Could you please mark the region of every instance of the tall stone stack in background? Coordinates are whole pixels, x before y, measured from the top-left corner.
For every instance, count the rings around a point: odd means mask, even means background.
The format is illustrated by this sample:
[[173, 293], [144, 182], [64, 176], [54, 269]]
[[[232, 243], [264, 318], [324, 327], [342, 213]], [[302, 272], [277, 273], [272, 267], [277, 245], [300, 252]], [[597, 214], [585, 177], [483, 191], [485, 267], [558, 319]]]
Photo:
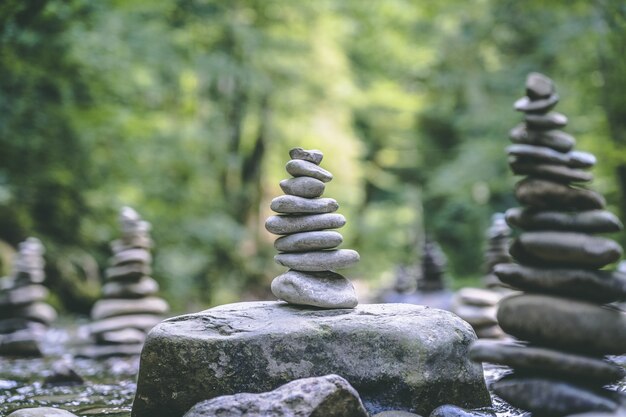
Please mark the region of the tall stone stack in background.
[[592, 174], [582, 169], [591, 167], [595, 162], [593, 155], [572, 150], [575, 142], [571, 136], [557, 129], [564, 127], [568, 121], [564, 115], [549, 111], [559, 102], [552, 81], [541, 74], [530, 73], [526, 85], [527, 96], [515, 102], [515, 108], [525, 113], [525, 122], [512, 130], [511, 139], [516, 143], [508, 148], [511, 168], [516, 175], [527, 175], [516, 185], [515, 196], [524, 207], [509, 210], [506, 216], [508, 223], [523, 232], [514, 240], [510, 251], [517, 263], [501, 264], [495, 267], [495, 274], [505, 283], [524, 291], [499, 302], [498, 321], [503, 330], [524, 342], [518, 343], [477, 342], [470, 351], [474, 360], [511, 366], [513, 372], [493, 384], [494, 392], [512, 405], [539, 415], [562, 416], [588, 412], [600, 412], [623, 416], [625, 397], [604, 387], [625, 377], [624, 369], [608, 360], [604, 355], [619, 355], [626, 352], [626, 314], [608, 303], [626, 299], [626, 277], [623, 273], [601, 269], [619, 260], [622, 248], [612, 240], [594, 235], [619, 231], [623, 227], [617, 218], [605, 210], [605, 200], [601, 195], [578, 184], [592, 180]]
[[453, 292], [447, 288], [446, 276], [447, 266], [447, 258], [438, 243], [427, 236], [424, 240], [422, 249], [421, 272], [417, 280], [417, 288], [414, 294], [410, 295], [405, 302], [408, 302], [451, 311]]
[[346, 221], [343, 215], [335, 213], [339, 206], [336, 200], [329, 198], [320, 198], [325, 189], [325, 184], [333, 179], [332, 174], [319, 166], [324, 154], [320, 151], [295, 148], [288, 153], [292, 159], [286, 164], [286, 171], [294, 177], [280, 182], [280, 186], [285, 194], [272, 200], [271, 209], [279, 214], [268, 218], [265, 225], [269, 232], [282, 236], [275, 240], [274, 246], [280, 253], [274, 257], [278, 264], [291, 268], [287, 272], [275, 278], [271, 285], [272, 292], [278, 298], [292, 304], [307, 305], [323, 308], [353, 308], [359, 303], [352, 283], [334, 270], [349, 267], [360, 260], [357, 251], [346, 249], [334, 249], [343, 242], [342, 234], [332, 230], [344, 226]]
[[95, 303], [91, 312], [91, 317], [94, 321], [89, 325], [89, 332], [97, 345], [83, 348], [78, 355], [92, 357], [99, 357], [140, 354], [147, 331], [162, 320], [169, 307], [166, 301], [154, 295], [159, 291], [159, 284], [150, 276], [152, 259], [150, 251], [153, 245], [150, 235], [151, 224], [141, 219], [137, 211], [125, 206], [120, 213], [120, 220], [122, 231], [121, 238], [112, 242], [111, 247], [114, 254], [106, 271], [106, 282], [102, 290], [102, 298]]
[[45, 278], [43, 255], [45, 251], [41, 241], [33, 236], [19, 244], [18, 252], [14, 261], [13, 274], [0, 280], [0, 354], [19, 356], [42, 356], [41, 343], [47, 328], [57, 317], [56, 311], [44, 301], [48, 295], [48, 289], [42, 285]]
[[485, 253], [485, 276], [483, 280], [487, 289], [466, 287], [455, 293], [452, 311], [471, 324], [479, 338], [498, 339], [509, 338], [498, 325], [496, 315], [498, 302], [505, 296], [511, 293], [510, 287], [502, 283], [494, 273], [494, 269], [498, 264], [512, 262], [509, 253], [509, 247], [511, 230], [507, 224], [503, 213], [497, 213], [492, 216], [492, 223], [486, 234], [487, 240], [487, 247]]

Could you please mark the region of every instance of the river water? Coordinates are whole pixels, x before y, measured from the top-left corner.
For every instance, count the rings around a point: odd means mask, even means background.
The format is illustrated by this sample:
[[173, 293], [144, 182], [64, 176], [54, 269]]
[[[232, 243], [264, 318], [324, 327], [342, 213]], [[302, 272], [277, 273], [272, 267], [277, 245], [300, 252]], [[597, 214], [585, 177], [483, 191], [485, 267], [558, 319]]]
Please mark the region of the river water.
[[[50, 329], [45, 345], [47, 349], [45, 358], [29, 359], [0, 358], [0, 416], [5, 416], [19, 408], [46, 406], [62, 408], [82, 417], [106, 416], [129, 417], [136, 387], [136, 377], [139, 366], [139, 357], [111, 358], [103, 360], [73, 359], [67, 355], [76, 340], [80, 340], [80, 336], [74, 328]], [[52, 364], [59, 359], [71, 360], [75, 371], [85, 379], [85, 384], [71, 387], [45, 387], [43, 381], [51, 372]], [[517, 417], [525, 415], [520, 410], [514, 409], [492, 394], [494, 409], [498, 417]], [[485, 377], [488, 385], [508, 371], [505, 367], [485, 364]], [[616, 387], [619, 391], [626, 392], [626, 380]]]

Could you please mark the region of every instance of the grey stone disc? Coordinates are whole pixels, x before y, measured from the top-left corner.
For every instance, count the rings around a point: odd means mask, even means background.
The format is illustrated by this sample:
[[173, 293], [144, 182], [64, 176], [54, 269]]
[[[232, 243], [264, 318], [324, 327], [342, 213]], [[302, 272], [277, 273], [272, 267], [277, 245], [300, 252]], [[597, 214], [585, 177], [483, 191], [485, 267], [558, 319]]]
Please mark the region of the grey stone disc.
[[278, 264], [300, 271], [323, 271], [347, 268], [353, 265], [359, 261], [359, 255], [356, 251], [348, 249], [339, 249], [337, 250], [319, 251], [300, 253], [283, 253], [275, 255], [274, 259]]

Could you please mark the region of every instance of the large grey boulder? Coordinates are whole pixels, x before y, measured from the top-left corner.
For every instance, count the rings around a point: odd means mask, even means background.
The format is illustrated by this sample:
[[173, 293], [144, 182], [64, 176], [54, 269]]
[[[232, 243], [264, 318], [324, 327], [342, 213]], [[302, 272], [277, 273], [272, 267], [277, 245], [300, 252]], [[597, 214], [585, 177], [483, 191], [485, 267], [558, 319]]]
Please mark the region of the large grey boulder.
[[405, 410], [425, 415], [441, 404], [451, 403], [470, 408], [485, 406], [491, 404], [480, 365], [472, 363], [468, 357], [468, 346], [476, 338], [469, 325], [451, 313], [422, 306], [402, 304], [359, 305], [354, 309], [311, 310], [279, 302], [250, 302], [225, 305], [198, 313], [176, 317], [160, 323], [149, 334], [142, 353], [137, 390], [132, 413], [132, 417], [180, 417], [195, 404], [206, 399], [245, 392], [254, 393], [270, 391], [292, 380], [330, 374], [341, 375], [358, 391], [368, 412], [374, 413], [386, 410]]
[[184, 417], [279, 417], [369, 417], [356, 391], [345, 379], [337, 375], [327, 375], [320, 377], [306, 378], [290, 382], [272, 391], [258, 394], [244, 393], [218, 397], [198, 403], [187, 412]]

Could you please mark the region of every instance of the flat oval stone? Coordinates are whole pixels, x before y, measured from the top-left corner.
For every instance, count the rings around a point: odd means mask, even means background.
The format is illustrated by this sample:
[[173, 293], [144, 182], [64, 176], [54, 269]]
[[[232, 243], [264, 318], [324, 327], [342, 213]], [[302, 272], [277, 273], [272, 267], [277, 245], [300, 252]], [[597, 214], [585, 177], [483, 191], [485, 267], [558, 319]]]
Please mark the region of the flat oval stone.
[[599, 268], [619, 260], [622, 254], [622, 248], [618, 243], [610, 239], [592, 236], [580, 233], [551, 231], [541, 232], [524, 232], [514, 241], [510, 248], [510, 254], [522, 263], [575, 266]]
[[301, 177], [303, 176], [315, 178], [323, 182], [328, 182], [333, 179], [333, 175], [328, 171], [311, 162], [299, 159], [294, 159], [289, 161], [286, 165], [286, 171], [290, 174], [295, 177]]
[[23, 408], [13, 412], [6, 417], [76, 417], [76, 415], [68, 411], [61, 409], [57, 408], [45, 407], [38, 407], [34, 408]]
[[150, 275], [152, 271], [151, 265], [140, 263], [134, 263], [132, 264], [127, 264], [115, 266], [110, 267], [106, 269], [105, 274], [106, 279], [112, 281], [134, 281], [140, 278], [145, 275]]
[[521, 98], [517, 100], [514, 104], [515, 110], [528, 113], [529, 112], [538, 112], [542, 113], [551, 110], [559, 102], [559, 98], [558, 94], [554, 93], [549, 96], [545, 98], [537, 99], [532, 99], [527, 96]]
[[515, 143], [535, 145], [548, 147], [560, 152], [568, 152], [573, 148], [576, 142], [573, 136], [559, 130], [540, 131], [532, 130], [528, 130], [524, 122], [511, 129], [509, 136], [510, 140]]
[[317, 179], [309, 177], [296, 177], [298, 178], [293, 178], [282, 180], [279, 184], [282, 190], [287, 194], [307, 198], [315, 198], [321, 196], [325, 189], [325, 184], [321, 181]]
[[338, 308], [354, 308], [358, 303], [358, 301], [355, 290], [351, 282], [341, 275], [330, 271], [316, 272], [304, 272], [293, 270], [289, 271], [275, 278], [271, 284], [271, 291], [278, 298], [292, 304], [306, 305], [329, 309]]
[[326, 249], [330, 249], [340, 245], [343, 241], [343, 238], [341, 234], [335, 231], [314, 231], [310, 232], [305, 232], [288, 235], [278, 238], [274, 243], [274, 247], [281, 252], [297, 252], [312, 251]]
[[130, 314], [128, 315], [111, 317], [93, 322], [88, 325], [87, 328], [90, 334], [94, 335], [129, 328], [133, 328], [147, 332], [150, 329], [163, 320], [163, 318], [159, 316], [150, 314]]
[[121, 265], [131, 263], [139, 263], [150, 264], [152, 261], [152, 257], [149, 251], [145, 249], [137, 248], [129, 249], [117, 253], [112, 257], [110, 261], [111, 265]]
[[96, 337], [97, 342], [101, 343], [110, 344], [137, 344], [144, 343], [146, 336], [146, 332], [137, 329], [131, 328], [122, 329], [108, 332], [104, 332], [100, 334]]
[[485, 341], [478, 340], [470, 347], [470, 358], [475, 361], [505, 365], [514, 369], [517, 375], [520, 371], [538, 376], [551, 376], [565, 379], [572, 382], [589, 383], [600, 386], [617, 382], [626, 376], [626, 370], [620, 366], [598, 358], [568, 353], [546, 348], [520, 345], [505, 342]]
[[507, 147], [507, 153], [518, 158], [524, 162], [529, 162], [557, 164], [566, 165], [572, 168], [587, 168], [591, 167], [596, 163], [596, 159], [592, 154], [584, 152], [574, 151], [563, 153], [546, 146], [541, 146], [526, 144], [516, 144]]
[[490, 325], [497, 324], [496, 314], [498, 309], [495, 305], [491, 306], [475, 306], [471, 305], [457, 304], [452, 309], [453, 312], [466, 321], [474, 327], [482, 327]]
[[616, 301], [626, 300], [626, 274], [615, 271], [602, 271], [572, 268], [537, 268], [510, 263], [497, 265], [493, 270], [501, 281], [514, 287], [526, 291], [560, 295], [598, 303], [608, 303]]
[[550, 379], [523, 377], [509, 377], [496, 382], [492, 386], [495, 393], [510, 404], [531, 412], [535, 415], [556, 416], [562, 416], [591, 411], [613, 411], [618, 408], [618, 404], [608, 397], [611, 393], [606, 391], [606, 397], [585, 388], [564, 382]]
[[45, 286], [36, 284], [32, 285], [23, 286], [0, 292], [0, 309], [9, 308], [24, 305], [43, 300], [49, 295], [49, 291]]
[[318, 198], [312, 199], [299, 197], [292, 195], [283, 195], [273, 199], [270, 205], [271, 209], [276, 212], [286, 214], [326, 213], [335, 212], [339, 207], [337, 201], [331, 198]]
[[12, 311], [12, 316], [18, 318], [22, 318], [47, 325], [49, 325], [56, 320], [57, 316], [56, 310], [47, 303], [39, 301], [25, 305]]
[[265, 227], [270, 233], [281, 235], [311, 231], [340, 228], [344, 226], [346, 222], [344, 215], [334, 213], [321, 214], [303, 215], [299, 216], [295, 215], [291, 216], [283, 215], [271, 216], [266, 220]]
[[558, 129], [563, 127], [567, 125], [568, 120], [566, 116], [560, 113], [556, 112], [552, 112], [545, 114], [533, 114], [529, 113], [525, 114], [525, 121], [528, 127], [532, 129], [543, 130], [547, 130]]
[[519, 202], [525, 205], [540, 209], [588, 210], [600, 209], [604, 209], [606, 203], [603, 196], [593, 191], [579, 188], [575, 188], [555, 182], [530, 177], [522, 180], [516, 184], [515, 195]]
[[155, 297], [148, 297], [139, 299], [102, 299], [97, 301], [92, 308], [91, 315], [92, 319], [97, 320], [115, 316], [134, 314], [153, 314], [158, 315], [166, 313], [169, 309], [167, 302], [161, 298]]
[[318, 150], [305, 150], [301, 147], [297, 147], [289, 150], [289, 156], [293, 159], [298, 159], [303, 160], [314, 163], [314, 164], [319, 165], [323, 158], [323, 153]]
[[529, 163], [518, 160], [516, 157], [509, 157], [509, 165], [512, 171], [516, 175], [530, 175], [539, 178], [544, 178], [549, 180], [553, 180], [561, 182], [588, 182], [592, 180], [593, 176], [591, 173], [572, 168], [562, 165], [539, 163]]
[[300, 271], [324, 271], [347, 268], [353, 265], [359, 261], [359, 255], [356, 251], [348, 249], [338, 249], [340, 250], [317, 251], [302, 253], [282, 253], [274, 256], [274, 258], [277, 263], [283, 266]]
[[546, 211], [541, 211], [525, 208], [512, 208], [507, 211], [505, 215], [507, 223], [511, 226], [521, 228], [525, 230], [558, 230], [588, 233], [612, 233], [621, 231], [623, 228], [621, 221], [613, 214], [605, 210], [590, 210], [578, 212]]
[[155, 294], [159, 291], [159, 284], [152, 278], [147, 276], [143, 276], [136, 282], [113, 281], [105, 284], [102, 289], [103, 298], [139, 298]]
[[482, 306], [487, 307], [496, 305], [502, 297], [502, 293], [486, 289], [465, 287], [456, 292], [455, 296], [458, 301], [464, 304], [476, 306]]
[[577, 300], [546, 295], [537, 295], [526, 294], [512, 296], [504, 299], [500, 302], [497, 316], [499, 324], [504, 331], [520, 339], [529, 341], [539, 345], [574, 352], [603, 355], [608, 354], [623, 354], [626, 350], [626, 314], [618, 310], [604, 307]]
[[485, 410], [469, 410], [453, 405], [442, 405], [431, 412], [430, 417], [496, 417], [495, 413]]

